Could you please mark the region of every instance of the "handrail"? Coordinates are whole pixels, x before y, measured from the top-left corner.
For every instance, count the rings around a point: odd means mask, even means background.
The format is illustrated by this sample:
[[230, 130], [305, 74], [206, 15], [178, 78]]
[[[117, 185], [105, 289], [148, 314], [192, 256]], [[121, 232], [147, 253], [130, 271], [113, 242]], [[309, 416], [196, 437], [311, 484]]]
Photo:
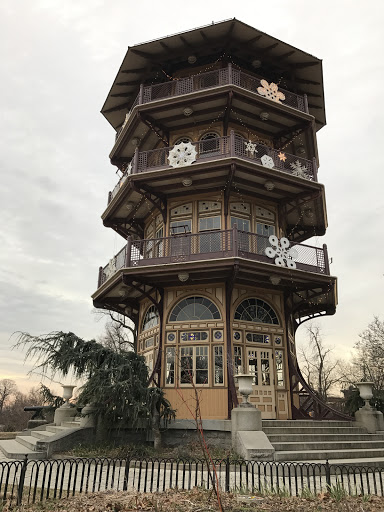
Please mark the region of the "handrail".
[[[131, 113], [136, 106], [163, 99], [187, 94], [220, 86], [229, 85], [234, 85], [268, 99], [273, 102], [288, 106], [302, 112], [309, 113], [308, 104], [306, 95], [302, 96], [282, 88], [278, 86], [278, 91], [274, 92], [272, 88], [265, 86], [266, 80], [260, 77], [253, 76], [233, 67], [231, 63], [227, 67], [187, 77], [175, 78], [169, 81], [146, 86], [141, 83], [140, 90], [126, 115], [125, 121], [122, 126], [116, 134], [116, 141], [129, 118]], [[281, 95], [276, 94], [280, 91]]]
[[[253, 162], [264, 167], [276, 170], [312, 181], [317, 181], [317, 168], [315, 159], [310, 160], [296, 156], [281, 150], [276, 150], [258, 142], [252, 143], [256, 146], [249, 146], [249, 141], [232, 133], [232, 136], [227, 136], [195, 142], [192, 143], [195, 147], [197, 153], [196, 160], [192, 165], [202, 162], [224, 158], [232, 156]], [[129, 167], [124, 173], [114, 188], [109, 194], [108, 204], [117, 194], [130, 174], [140, 173], [155, 170], [167, 169], [171, 167], [168, 160], [168, 155], [174, 146], [141, 152], [136, 152]]]
[[[267, 263], [275, 263], [265, 253], [265, 249], [270, 246], [269, 237], [239, 230], [235, 227], [231, 229], [174, 235], [166, 237], [128, 241], [127, 245], [122, 248], [110, 261], [106, 266], [100, 267], [99, 274], [98, 287], [122, 268], [174, 263], [181, 262], [234, 257], [238, 256], [247, 259]], [[292, 242], [291, 246], [295, 248], [297, 252], [296, 269], [325, 275], [329, 275], [329, 269], [326, 259], [326, 246], [320, 247], [311, 246]]]

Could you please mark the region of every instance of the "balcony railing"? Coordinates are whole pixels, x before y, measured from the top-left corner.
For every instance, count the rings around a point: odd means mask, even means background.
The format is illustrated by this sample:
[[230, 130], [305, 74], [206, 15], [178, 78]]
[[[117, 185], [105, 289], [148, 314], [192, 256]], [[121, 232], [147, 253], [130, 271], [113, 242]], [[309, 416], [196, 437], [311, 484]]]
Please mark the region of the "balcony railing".
[[[228, 67], [188, 77], [177, 79], [167, 82], [147, 86], [141, 85], [140, 90], [125, 119], [128, 120], [130, 114], [137, 105], [145, 104], [154, 101], [176, 96], [183, 95], [220, 86], [232, 84], [261, 96], [303, 112], [309, 113], [307, 99], [306, 95], [302, 96], [278, 87], [278, 91], [285, 95], [283, 100], [281, 96], [277, 97], [273, 90], [267, 89], [264, 94], [260, 94], [259, 88], [265, 89], [262, 83], [263, 78], [257, 78], [244, 72], [234, 68], [229, 63]], [[124, 125], [116, 135], [117, 139]]]
[[[234, 227], [233, 229], [217, 231], [203, 232], [196, 234], [183, 234], [160, 238], [133, 241], [129, 239], [126, 246], [104, 267], [100, 267], [99, 274], [98, 287], [122, 268], [165, 264], [212, 259], [236, 257], [241, 257], [251, 260], [274, 264], [274, 260], [265, 255], [265, 250], [270, 244], [267, 236], [241, 231]], [[329, 266], [326, 244], [321, 248], [292, 242], [291, 246], [296, 249], [298, 257], [295, 261], [297, 269], [320, 274], [329, 275]]]
[[[254, 162], [265, 167], [278, 170], [293, 175], [313, 181], [317, 181], [317, 165], [315, 159], [309, 160], [290, 154], [280, 150], [276, 150], [262, 144], [256, 142], [255, 152], [247, 151], [247, 145], [248, 141], [238, 136], [231, 132], [231, 135], [214, 139], [205, 140], [192, 143], [195, 146], [197, 154], [195, 163], [229, 157], [232, 156]], [[148, 171], [165, 169], [170, 167], [168, 159], [169, 152], [173, 149], [173, 146], [142, 152], [136, 151], [130, 166], [130, 170], [125, 172], [113, 190], [109, 195], [108, 203], [114, 198], [119, 190], [123, 185], [130, 173], [134, 174]]]

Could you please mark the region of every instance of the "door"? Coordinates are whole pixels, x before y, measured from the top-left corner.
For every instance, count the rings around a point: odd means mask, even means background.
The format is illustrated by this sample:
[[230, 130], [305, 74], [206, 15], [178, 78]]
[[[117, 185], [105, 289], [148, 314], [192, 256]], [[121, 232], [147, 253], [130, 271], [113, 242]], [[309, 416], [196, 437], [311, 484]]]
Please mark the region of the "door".
[[273, 358], [273, 352], [271, 349], [253, 348], [246, 348], [247, 358], [247, 367], [248, 373], [254, 375], [253, 388], [253, 392], [250, 396], [250, 401], [258, 407], [262, 413], [262, 418], [267, 419], [276, 419], [275, 400], [274, 371]]

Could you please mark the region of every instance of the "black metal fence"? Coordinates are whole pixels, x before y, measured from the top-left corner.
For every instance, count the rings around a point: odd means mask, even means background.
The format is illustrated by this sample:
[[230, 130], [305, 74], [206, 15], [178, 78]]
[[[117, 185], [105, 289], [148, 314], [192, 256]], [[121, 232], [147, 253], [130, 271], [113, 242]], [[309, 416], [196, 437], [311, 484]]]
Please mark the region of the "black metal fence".
[[235, 461], [228, 459], [215, 461], [215, 471], [202, 460], [146, 459], [72, 458], [38, 461], [32, 460], [0, 462], [0, 499], [16, 503], [33, 503], [46, 500], [67, 497], [80, 493], [89, 493], [106, 490], [152, 492], [161, 492], [171, 488], [175, 488], [187, 490], [196, 487], [212, 488], [217, 482], [222, 492], [237, 491], [259, 493], [281, 493], [285, 495], [300, 496], [319, 493], [334, 488], [348, 495], [384, 495], [384, 468], [348, 466], [344, 465], [278, 462]]

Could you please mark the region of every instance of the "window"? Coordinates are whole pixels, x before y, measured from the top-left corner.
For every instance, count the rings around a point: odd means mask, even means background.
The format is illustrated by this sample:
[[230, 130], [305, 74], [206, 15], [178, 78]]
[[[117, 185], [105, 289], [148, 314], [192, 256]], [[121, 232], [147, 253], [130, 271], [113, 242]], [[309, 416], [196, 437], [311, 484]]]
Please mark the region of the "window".
[[191, 231], [192, 225], [192, 220], [190, 219], [186, 219], [184, 220], [172, 221], [170, 225], [171, 229], [171, 235], [183, 234], [192, 232]]
[[221, 228], [221, 217], [219, 216], [216, 216], [212, 217], [204, 217], [199, 219], [199, 231], [220, 230]]
[[213, 347], [214, 353], [214, 384], [217, 385], [222, 384], [224, 383], [223, 362], [223, 347], [221, 346], [215, 346]]
[[237, 375], [237, 374], [242, 373], [242, 347], [238, 346], [234, 346], [234, 374]]
[[202, 231], [206, 232], [199, 235], [199, 252], [202, 253], [213, 252], [217, 252], [221, 250], [221, 233], [214, 230], [220, 230], [221, 226], [221, 216], [213, 216], [211, 217], [204, 217], [199, 219], [199, 231]]
[[248, 333], [250, 332], [246, 333], [246, 338], [247, 342], [261, 343], [268, 344], [270, 343], [270, 337], [269, 335], [254, 333]]
[[231, 216], [231, 228], [233, 228], [235, 224], [237, 225], [237, 229], [241, 231], [249, 232], [250, 230], [250, 221], [251, 220], [238, 217]]
[[168, 347], [166, 350], [166, 384], [174, 384], [175, 382], [175, 348], [173, 347]]
[[181, 347], [180, 352], [180, 384], [191, 384], [192, 381], [195, 384], [208, 384], [208, 347], [197, 346], [195, 347]]
[[261, 355], [260, 359], [261, 365], [261, 384], [264, 386], [268, 386], [271, 384], [270, 371], [270, 359], [269, 361], [270, 352], [266, 351], [261, 351]]
[[275, 352], [276, 368], [276, 372], [277, 386], [280, 387], [284, 387], [284, 380], [283, 359], [283, 351], [281, 350], [276, 350]]
[[157, 326], [159, 323], [159, 317], [158, 312], [155, 306], [153, 305], [151, 306], [150, 306], [145, 315], [143, 321], [142, 328], [142, 332], [153, 327]]
[[253, 384], [257, 386], [259, 382], [258, 375], [257, 355], [258, 355], [256, 350], [247, 349], [248, 361], [248, 373], [252, 375], [253, 375]]
[[180, 335], [180, 341], [206, 341], [208, 338], [208, 332], [204, 331], [196, 331], [192, 332], [182, 332]]
[[193, 140], [189, 137], [187, 136], [183, 136], [179, 138], [174, 142], [174, 146], [175, 145], [182, 143], [191, 143], [192, 141]]
[[279, 322], [277, 316], [273, 309], [267, 303], [260, 299], [253, 298], [249, 298], [241, 302], [237, 308], [234, 317], [235, 319], [245, 321], [258, 323], [273, 324], [279, 325]]
[[169, 322], [182, 321], [210, 320], [217, 319], [221, 319], [220, 313], [215, 304], [210, 300], [204, 297], [194, 296], [182, 300], [174, 307], [170, 315]]
[[219, 137], [216, 133], [212, 132], [208, 132], [201, 137], [199, 144], [199, 148], [200, 148], [199, 152], [201, 156], [206, 156], [206, 157], [215, 155], [220, 153], [220, 144]]
[[158, 258], [159, 257], [163, 257], [164, 255], [164, 238], [163, 240], [164, 234], [164, 229], [162, 225], [161, 227], [157, 229], [155, 236], [155, 247], [154, 256]]

